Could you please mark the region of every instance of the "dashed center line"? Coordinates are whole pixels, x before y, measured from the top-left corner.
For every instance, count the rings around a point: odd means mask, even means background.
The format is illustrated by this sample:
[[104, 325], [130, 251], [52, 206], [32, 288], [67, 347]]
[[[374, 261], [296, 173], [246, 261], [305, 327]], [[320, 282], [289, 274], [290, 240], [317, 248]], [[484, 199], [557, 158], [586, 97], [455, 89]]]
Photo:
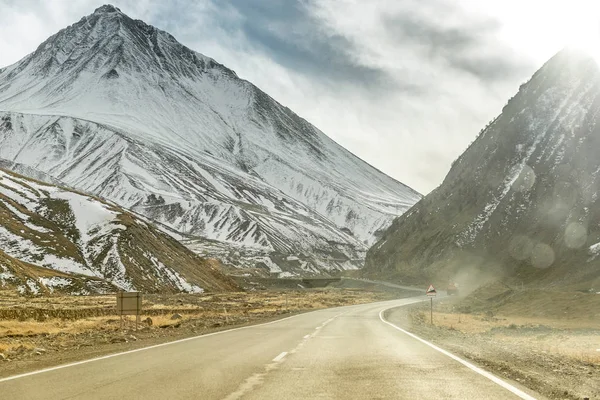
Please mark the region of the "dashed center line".
[[283, 352], [281, 353], [271, 361], [275, 362], [278, 362], [282, 360], [288, 353], [289, 352]]
[[282, 352], [271, 361], [271, 363], [266, 365], [263, 372], [256, 373], [247, 378], [237, 389], [236, 391], [228, 395], [224, 400], [238, 400], [251, 391], [262, 385], [265, 378], [269, 373], [279, 368], [284, 358], [289, 354], [293, 354], [300, 350], [308, 341], [311, 338], [315, 337], [321, 329], [341, 315], [351, 312], [347, 311], [336, 315], [333, 317], [323, 322], [320, 326], [316, 327], [313, 333], [305, 335], [298, 345], [288, 352]]

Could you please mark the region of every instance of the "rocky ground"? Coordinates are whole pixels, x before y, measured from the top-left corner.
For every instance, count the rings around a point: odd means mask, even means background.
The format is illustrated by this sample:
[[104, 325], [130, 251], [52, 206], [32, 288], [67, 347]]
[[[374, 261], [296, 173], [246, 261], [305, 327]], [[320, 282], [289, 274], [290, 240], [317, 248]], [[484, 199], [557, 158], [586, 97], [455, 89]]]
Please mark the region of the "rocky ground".
[[122, 322], [115, 310], [116, 301], [114, 296], [19, 297], [12, 293], [0, 291], [0, 378], [28, 371], [151, 345], [238, 326], [268, 321], [297, 313], [323, 308], [385, 300], [399, 297], [408, 294], [389, 291], [372, 292], [361, 290], [337, 289], [314, 289], [308, 290], [264, 291], [241, 293], [158, 296], [144, 296], [144, 311], [137, 331], [134, 317], [126, 317]]
[[534, 317], [526, 315], [497, 314], [493, 311], [467, 312], [461, 301], [453, 298], [435, 300], [432, 325], [429, 302], [390, 311], [386, 317], [392, 322], [453, 353], [470, 360], [499, 376], [514, 380], [551, 399], [600, 399], [600, 324], [595, 320], [572, 318]]

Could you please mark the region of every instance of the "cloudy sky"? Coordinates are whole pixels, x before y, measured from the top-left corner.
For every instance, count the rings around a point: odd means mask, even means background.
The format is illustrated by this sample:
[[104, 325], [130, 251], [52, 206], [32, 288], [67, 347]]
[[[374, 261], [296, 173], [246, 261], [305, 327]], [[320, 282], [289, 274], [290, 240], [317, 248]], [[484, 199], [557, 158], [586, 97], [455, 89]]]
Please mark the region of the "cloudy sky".
[[[475, 137], [482, 126], [497, 115], [508, 98], [549, 58], [567, 44], [590, 46], [596, 43], [597, 23], [600, 7], [595, 0], [505, 0], [501, 1], [453, 0], [112, 0], [113, 4], [131, 17], [143, 20], [174, 35], [180, 42], [226, 65], [314, 124], [339, 143], [374, 166], [423, 193], [427, 193], [441, 183], [451, 164]], [[13, 63], [32, 51], [47, 37], [93, 11], [102, 4], [100, 0], [0, 0], [0, 67]]]

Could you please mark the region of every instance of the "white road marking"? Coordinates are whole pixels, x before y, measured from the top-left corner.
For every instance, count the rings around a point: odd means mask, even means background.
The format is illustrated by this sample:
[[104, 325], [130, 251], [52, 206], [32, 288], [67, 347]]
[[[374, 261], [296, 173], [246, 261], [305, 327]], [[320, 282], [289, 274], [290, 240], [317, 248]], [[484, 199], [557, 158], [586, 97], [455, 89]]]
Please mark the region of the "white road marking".
[[266, 365], [264, 371], [260, 373], [256, 373], [247, 378], [238, 388], [235, 392], [233, 392], [222, 400], [238, 400], [244, 396], [247, 393], [251, 391], [256, 387], [260, 386], [263, 382], [264, 378], [268, 373], [277, 368], [277, 363], [272, 362], [272, 363]]
[[395, 306], [380, 311], [379, 316], [380, 320], [386, 324], [421, 342], [426, 345], [451, 358], [502, 387], [508, 390], [522, 399], [529, 400], [536, 400], [535, 398], [488, 372], [466, 361], [443, 349], [409, 332], [384, 319], [382, 314], [388, 310], [399, 306]]
[[[238, 400], [251, 391], [257, 388], [263, 383], [264, 379], [270, 372], [275, 370], [279, 367], [279, 363], [286, 355], [295, 353], [300, 350], [309, 339], [318, 333], [317, 329], [313, 334], [305, 335], [298, 345], [293, 349], [288, 352], [283, 352], [273, 359], [270, 364], [267, 364], [264, 371], [259, 373], [254, 374], [248, 378], [233, 392], [223, 400]], [[348, 311], [336, 315], [323, 323], [321, 327], [326, 325], [338, 317], [348, 312]]]
[[[290, 319], [324, 310], [315, 310], [308, 312], [299, 314], [264, 323], [229, 329], [227, 330], [201, 335], [164, 343], [141, 348], [122, 352], [76, 362], [43, 369], [17, 375], [11, 376], [4, 378], [0, 378], [0, 383], [13, 380], [57, 370], [85, 364], [120, 356], [152, 349], [207, 337], [230, 332], [274, 324]], [[340, 309], [347, 308], [355, 308], [357, 305], [348, 306], [336, 307]]]
[[288, 353], [289, 352], [283, 352], [281, 353], [271, 361], [275, 362], [278, 362], [282, 360]]
[[111, 358], [134, 353], [161, 347], [194, 340], [225, 333], [273, 324], [281, 322], [286, 320], [322, 310], [317, 310], [309, 312], [295, 315], [269, 322], [241, 327], [206, 334], [155, 345], [108, 355], [81, 361], [57, 366], [30, 372], [4, 378], [0, 379], [0, 383], [21, 378], [71, 367]]

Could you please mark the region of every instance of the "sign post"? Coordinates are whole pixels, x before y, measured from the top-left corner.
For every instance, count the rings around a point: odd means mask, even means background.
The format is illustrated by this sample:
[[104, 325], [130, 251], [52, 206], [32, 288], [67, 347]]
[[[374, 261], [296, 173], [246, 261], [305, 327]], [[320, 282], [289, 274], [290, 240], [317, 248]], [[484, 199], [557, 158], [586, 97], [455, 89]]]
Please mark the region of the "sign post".
[[122, 291], [117, 293], [117, 312], [121, 319], [121, 329], [123, 326], [123, 315], [136, 315], [136, 330], [137, 332], [140, 315], [142, 308], [142, 296], [140, 292], [124, 292]]
[[430, 284], [430, 285], [426, 292], [426, 295], [430, 297], [430, 323], [433, 324], [433, 296], [434, 298], [437, 294], [437, 292], [436, 290], [432, 284]]

